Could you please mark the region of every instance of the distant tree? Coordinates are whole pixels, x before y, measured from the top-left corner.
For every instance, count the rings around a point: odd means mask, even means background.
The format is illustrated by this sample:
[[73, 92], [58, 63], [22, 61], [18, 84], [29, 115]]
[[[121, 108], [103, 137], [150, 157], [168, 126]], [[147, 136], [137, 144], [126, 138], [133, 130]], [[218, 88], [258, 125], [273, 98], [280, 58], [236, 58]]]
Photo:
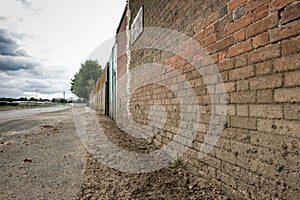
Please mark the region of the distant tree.
[[60, 99], [60, 103], [64, 104], [65, 102], [66, 104], [66, 100], [62, 98]]
[[71, 86], [70, 91], [76, 95], [80, 98], [87, 100], [89, 95], [97, 80], [101, 73], [101, 67], [98, 63], [97, 61], [89, 60], [88, 60], [83, 64], [81, 64], [81, 68], [80, 68], [79, 72], [77, 72], [71, 80]]
[[87, 101], [85, 99], [81, 98], [78, 99], [74, 102], [79, 103], [87, 103]]
[[25, 97], [26, 98], [22, 97], [16, 100], [21, 101], [27, 101], [27, 98]]
[[33, 97], [32, 97], [28, 100], [31, 101], [36, 101], [38, 100]]
[[50, 101], [54, 103], [59, 103], [60, 101], [60, 99], [56, 98], [54, 98]]

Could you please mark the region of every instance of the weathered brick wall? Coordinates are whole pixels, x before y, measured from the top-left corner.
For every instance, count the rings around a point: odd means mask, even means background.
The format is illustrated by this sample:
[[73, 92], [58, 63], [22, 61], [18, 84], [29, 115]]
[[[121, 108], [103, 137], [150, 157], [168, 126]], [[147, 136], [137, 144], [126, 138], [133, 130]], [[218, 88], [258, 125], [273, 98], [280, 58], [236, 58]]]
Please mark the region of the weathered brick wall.
[[100, 77], [98, 79], [94, 90], [90, 93], [90, 97], [89, 106], [94, 109], [103, 114], [105, 113], [105, 103], [106, 87], [105, 87], [107, 83], [107, 67], [105, 67], [101, 73]]
[[193, 113], [189, 106], [181, 107], [173, 90], [185, 92], [183, 80], [176, 75], [175, 71], [180, 74], [190, 83], [194, 90], [199, 102], [201, 122], [195, 139], [182, 158], [194, 172], [204, 176], [233, 194], [244, 198], [257, 199], [279, 198], [286, 199], [299, 199], [300, 189], [300, 81], [300, 19], [300, 3], [295, 0], [232, 0], [228, 1], [206, 0], [171, 0], [130, 0], [130, 25], [142, 5], [144, 9], [144, 27], [160, 27], [175, 30], [191, 37], [204, 47], [212, 60], [189, 51], [194, 57], [201, 60], [202, 72], [216, 81], [216, 89], [219, 81], [211, 65], [216, 65], [220, 73], [226, 90], [227, 102], [226, 123], [216, 146], [205, 158], [199, 160], [198, 153], [210, 123], [213, 106], [210, 99], [212, 94], [208, 92], [206, 83], [191, 64], [180, 56], [171, 53], [153, 49], [131, 51], [130, 68], [132, 72], [130, 84], [133, 87], [139, 84], [139, 79], [147, 79], [152, 70], [137, 70], [142, 63], [160, 63], [173, 68], [163, 73], [159, 80], [168, 82], [174, 85], [171, 90], [158, 84], [151, 84], [139, 88], [132, 93], [129, 106], [132, 117], [139, 124], [149, 125], [149, 119], [157, 119], [158, 123], [163, 111], [150, 112], [151, 106], [159, 104], [166, 108], [167, 116], [166, 122], [159, 130], [153, 141], [159, 147], [169, 143], [178, 131], [181, 110]]
[[[116, 87], [117, 85], [116, 94], [117, 99], [116, 112], [116, 122], [122, 121], [124, 124], [124, 119], [126, 115], [126, 102], [125, 104], [122, 100], [123, 98], [123, 101], [126, 95], [127, 79], [127, 65], [128, 61], [127, 56], [127, 36], [126, 29], [128, 24], [127, 21], [128, 21], [127, 14], [127, 6], [124, 10], [119, 26], [117, 30], [116, 40], [117, 44], [117, 82]], [[119, 126], [123, 125], [119, 123]]]
[[116, 36], [117, 44], [117, 80], [120, 80], [125, 73], [126, 73], [127, 65], [127, 53], [126, 55], [127, 49], [127, 37], [126, 33], [127, 21], [127, 16], [126, 14], [127, 8], [125, 8], [123, 15], [118, 28], [117, 31], [117, 38]]

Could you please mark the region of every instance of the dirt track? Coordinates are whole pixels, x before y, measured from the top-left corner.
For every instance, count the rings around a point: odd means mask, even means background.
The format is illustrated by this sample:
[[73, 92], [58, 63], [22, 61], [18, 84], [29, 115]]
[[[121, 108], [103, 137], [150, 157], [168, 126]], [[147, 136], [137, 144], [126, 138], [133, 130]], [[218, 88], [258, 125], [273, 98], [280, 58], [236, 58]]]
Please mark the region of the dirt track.
[[71, 110], [57, 112], [40, 114], [4, 122], [0, 122], [0, 134], [1, 139], [0, 144], [0, 169], [1, 167], [0, 176], [0, 199], [70, 199], [79, 197], [81, 189], [82, 177], [81, 175], [83, 167], [85, 151], [80, 142], [74, 135], [74, 126], [71, 115]]
[[[72, 110], [40, 114], [29, 117], [24, 117], [18, 120], [11, 120], [7, 122], [0, 122], [0, 157], [1, 161], [0, 166], [0, 199], [228, 199], [228, 197], [219, 189], [212, 186], [203, 179], [192, 175], [183, 168], [174, 168], [168, 167], [155, 172], [147, 173], [132, 174], [118, 171], [110, 168], [104, 165], [87, 152], [79, 139], [77, 135], [72, 116]], [[123, 148], [134, 151], [150, 151], [156, 148], [142, 140], [127, 136], [124, 139], [124, 134], [115, 125], [111, 120], [104, 116], [99, 116], [99, 120], [104, 129], [106, 134], [111, 141]]]

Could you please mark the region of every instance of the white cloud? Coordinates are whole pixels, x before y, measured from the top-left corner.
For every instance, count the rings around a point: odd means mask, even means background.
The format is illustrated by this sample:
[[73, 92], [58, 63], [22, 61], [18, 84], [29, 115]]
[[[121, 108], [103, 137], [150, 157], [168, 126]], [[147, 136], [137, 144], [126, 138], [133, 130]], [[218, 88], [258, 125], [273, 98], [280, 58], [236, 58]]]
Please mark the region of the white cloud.
[[[11, 71], [3, 70], [9, 66], [2, 66], [2, 73], [0, 70], [1, 86], [0, 96], [5, 94], [13, 97], [33, 95], [29, 91], [35, 93], [35, 88], [39, 88], [40, 96], [46, 96], [61, 95], [63, 91], [67, 92], [67, 96], [71, 96], [69, 91], [70, 85], [70, 80], [75, 73], [79, 70], [80, 64], [84, 62], [93, 50], [103, 42], [114, 36], [127, 0], [113, 0], [108, 2], [100, 0], [53, 0], [49, 1], [31, 0], [9, 0], [0, 2], [0, 28], [6, 28], [15, 42], [15, 52], [23, 57], [15, 58], [4, 58], [8, 60], [21, 64], [23, 70], [15, 71]], [[5, 84], [1, 81], [5, 73]], [[26, 52], [28, 61], [24, 58]], [[12, 70], [14, 66], [10, 66]], [[4, 90], [7, 86], [7, 91]], [[104, 65], [106, 61], [101, 64]]]

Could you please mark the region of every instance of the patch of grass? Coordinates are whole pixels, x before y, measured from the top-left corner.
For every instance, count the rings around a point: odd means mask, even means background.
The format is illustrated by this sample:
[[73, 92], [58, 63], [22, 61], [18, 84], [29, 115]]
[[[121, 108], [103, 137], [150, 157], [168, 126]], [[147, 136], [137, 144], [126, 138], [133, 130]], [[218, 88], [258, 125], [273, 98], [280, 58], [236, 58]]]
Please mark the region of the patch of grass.
[[174, 161], [171, 166], [173, 168], [179, 168], [184, 166], [184, 164], [182, 160], [178, 159], [174, 160]]
[[144, 140], [145, 145], [151, 145], [152, 143], [146, 140]]

